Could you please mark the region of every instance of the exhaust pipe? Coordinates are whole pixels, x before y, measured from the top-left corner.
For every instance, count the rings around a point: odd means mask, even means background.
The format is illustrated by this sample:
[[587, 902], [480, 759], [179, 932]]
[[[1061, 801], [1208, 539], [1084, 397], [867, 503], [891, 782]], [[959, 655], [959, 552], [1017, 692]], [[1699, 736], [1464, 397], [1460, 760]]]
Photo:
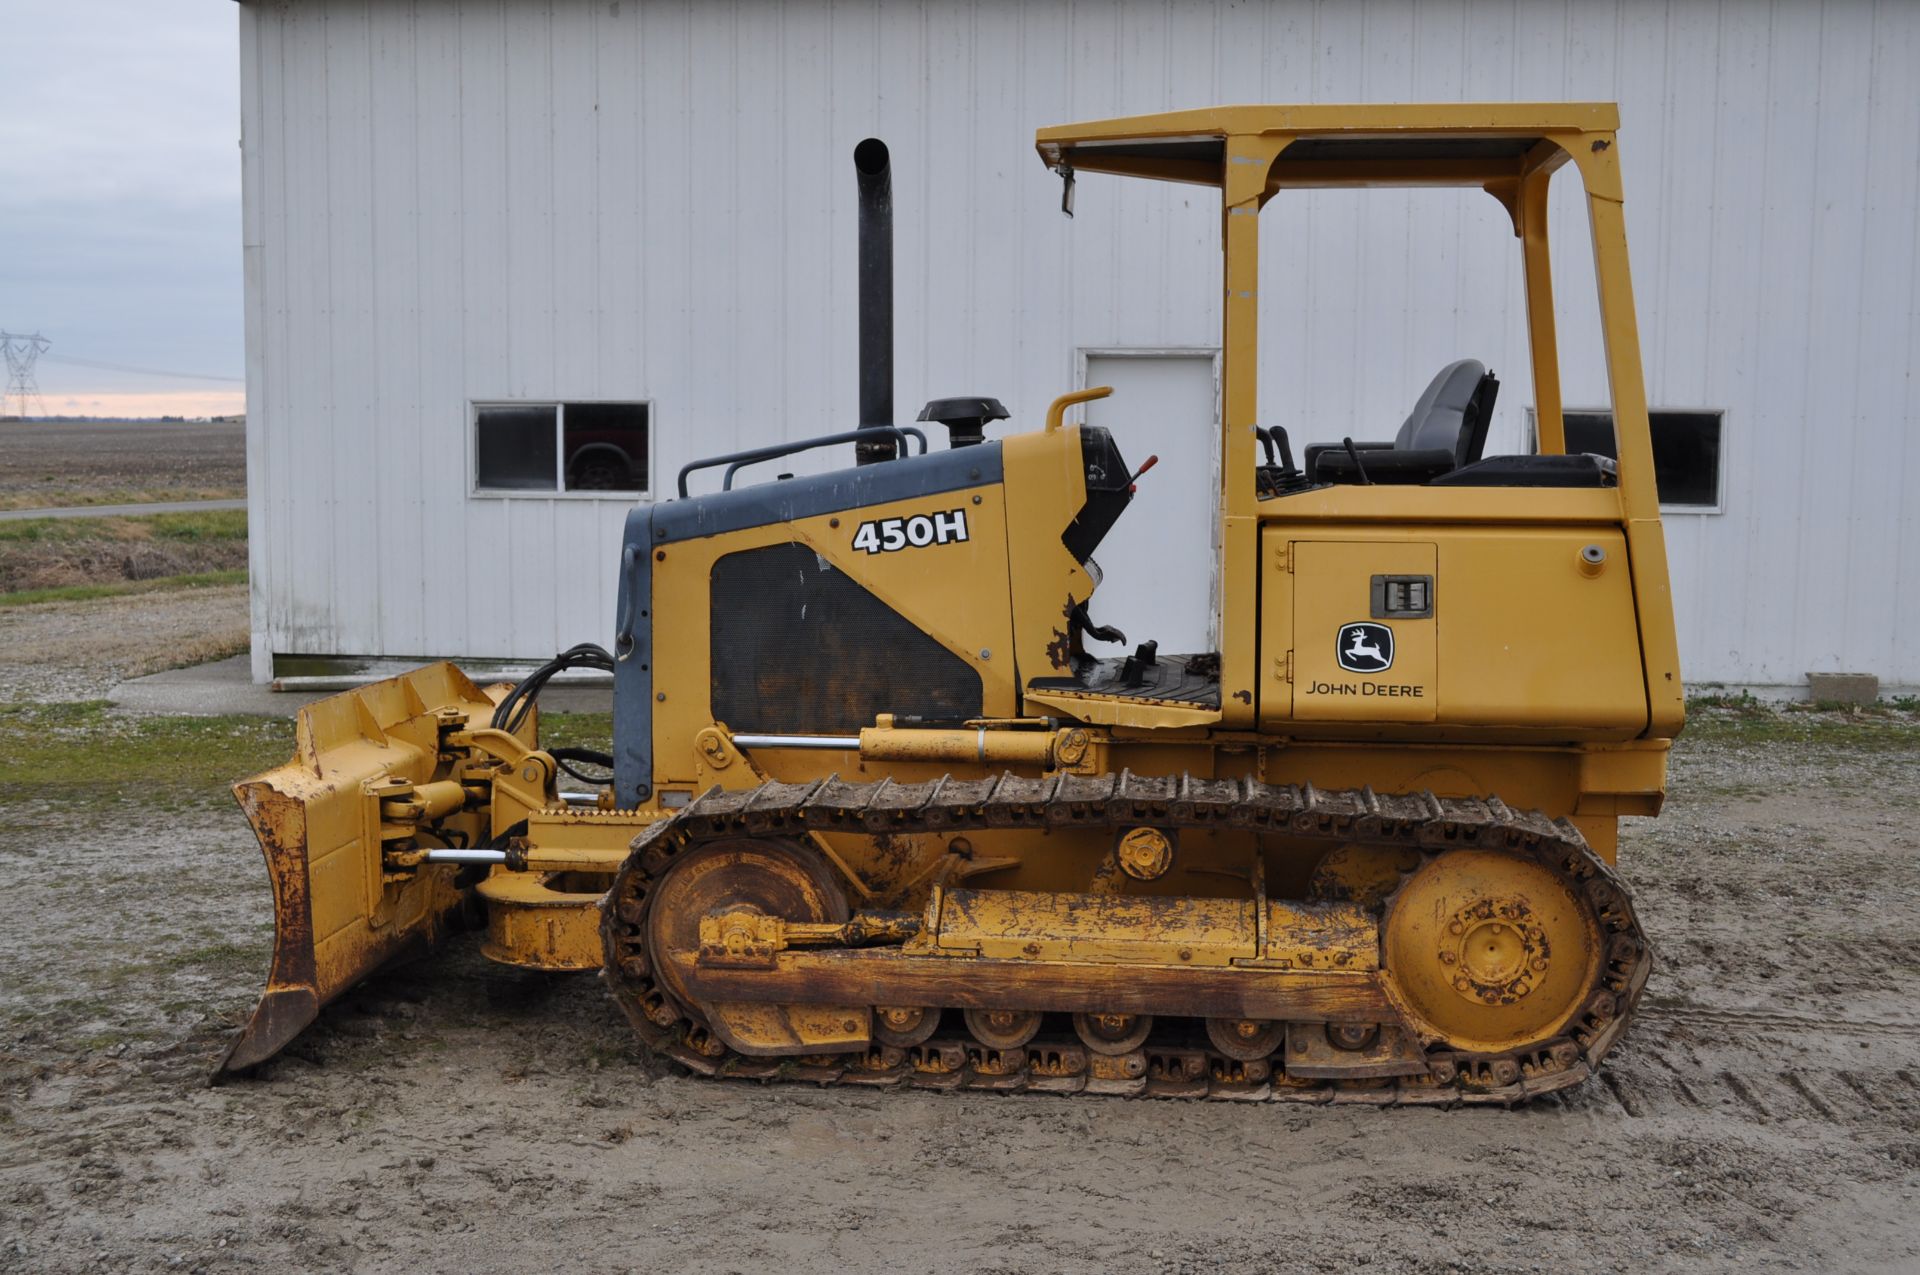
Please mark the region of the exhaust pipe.
[[[854, 156], [859, 192], [858, 234], [859, 427], [863, 429], [893, 426], [893, 251], [890, 158], [887, 145], [878, 138], [866, 138], [855, 147]], [[889, 434], [856, 443], [856, 464], [864, 465], [896, 457], [896, 436]]]

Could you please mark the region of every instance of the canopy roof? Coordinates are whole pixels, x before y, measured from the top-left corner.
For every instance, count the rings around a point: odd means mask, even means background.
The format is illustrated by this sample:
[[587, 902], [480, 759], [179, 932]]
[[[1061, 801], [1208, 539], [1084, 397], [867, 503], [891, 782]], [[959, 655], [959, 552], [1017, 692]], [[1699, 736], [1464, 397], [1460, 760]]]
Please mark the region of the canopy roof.
[[1291, 138], [1272, 166], [1269, 187], [1404, 185], [1483, 186], [1564, 162], [1573, 143], [1593, 133], [1610, 136], [1618, 128], [1618, 108], [1612, 103], [1498, 104], [1415, 104], [1230, 106], [1130, 117], [1045, 128], [1037, 133], [1037, 147], [1048, 167], [1222, 186], [1229, 136]]

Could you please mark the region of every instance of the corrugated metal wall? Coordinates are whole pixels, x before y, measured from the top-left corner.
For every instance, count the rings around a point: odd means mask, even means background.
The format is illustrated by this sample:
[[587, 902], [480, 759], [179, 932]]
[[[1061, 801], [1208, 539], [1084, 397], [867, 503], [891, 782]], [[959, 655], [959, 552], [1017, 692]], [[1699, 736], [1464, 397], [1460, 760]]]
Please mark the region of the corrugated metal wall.
[[[624, 0], [249, 0], [242, 13], [251, 488], [257, 676], [273, 652], [530, 657], [610, 633], [620, 502], [469, 497], [468, 404], [475, 399], [647, 398], [657, 405], [656, 487], [699, 454], [849, 426], [856, 408], [851, 147], [871, 133], [893, 145], [898, 223], [899, 409], [938, 394], [997, 393], [1029, 424], [1074, 377], [1076, 348], [1216, 344], [1217, 216], [1207, 191], [1087, 177], [1070, 223], [1030, 143], [1036, 125], [1229, 101], [1618, 99], [1650, 401], [1727, 411], [1724, 513], [1670, 515], [1668, 529], [1688, 680], [1792, 684], [1810, 669], [1865, 669], [1892, 683], [1920, 684], [1920, 396], [1920, 250], [1920, 6], [1904, 3], [1580, 3], [661, 4]], [[1266, 218], [1263, 416], [1307, 437], [1386, 433], [1442, 362], [1470, 353], [1509, 373], [1494, 447], [1518, 447], [1529, 402], [1516, 252], [1495, 204], [1480, 194], [1330, 192], [1275, 202]], [[1599, 368], [1584, 348], [1594, 327], [1583, 214], [1565, 190], [1556, 212], [1568, 404], [1605, 404]]]

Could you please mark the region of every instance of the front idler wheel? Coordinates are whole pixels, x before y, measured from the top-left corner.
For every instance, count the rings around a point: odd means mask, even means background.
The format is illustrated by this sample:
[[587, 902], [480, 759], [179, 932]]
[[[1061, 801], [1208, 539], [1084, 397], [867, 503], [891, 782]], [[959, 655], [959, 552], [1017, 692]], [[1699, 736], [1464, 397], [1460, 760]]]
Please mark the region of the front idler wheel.
[[692, 994], [683, 973], [686, 962], [705, 959], [702, 922], [713, 923], [716, 933], [710, 937], [728, 951], [751, 952], [756, 936], [755, 919], [765, 917], [810, 924], [846, 922], [850, 913], [844, 890], [825, 860], [809, 847], [782, 839], [739, 837], [702, 844], [674, 862], [645, 903], [645, 929], [648, 964], [666, 998], [689, 1024], [684, 1040], [695, 1052], [718, 1061], [729, 1049], [748, 1056], [779, 1056], [863, 1049], [870, 1038], [869, 1015], [865, 1006], [758, 1003], [702, 1003]]

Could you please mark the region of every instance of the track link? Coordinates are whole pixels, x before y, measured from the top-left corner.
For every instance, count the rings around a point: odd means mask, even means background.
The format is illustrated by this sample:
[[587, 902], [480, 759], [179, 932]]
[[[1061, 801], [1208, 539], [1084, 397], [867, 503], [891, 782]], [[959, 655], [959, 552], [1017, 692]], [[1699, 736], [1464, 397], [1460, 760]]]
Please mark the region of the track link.
[[[1190, 776], [1144, 777], [1125, 772], [1098, 776], [944, 778], [917, 784], [849, 783], [834, 777], [808, 784], [767, 783], [745, 790], [712, 789], [674, 816], [642, 832], [603, 902], [604, 976], [616, 1001], [650, 1049], [707, 1076], [879, 1087], [1097, 1093], [1256, 1101], [1383, 1105], [1514, 1104], [1583, 1083], [1623, 1033], [1651, 970], [1651, 951], [1624, 885], [1569, 821], [1513, 810], [1496, 798], [1450, 798], [1427, 792], [1388, 794]], [[1305, 1080], [1285, 1075], [1280, 1058], [1238, 1062], [1210, 1048], [1198, 1024], [1168, 1024], [1132, 1056], [1093, 1056], [1075, 1039], [1042, 1036], [1018, 1051], [995, 1051], [970, 1038], [940, 1035], [907, 1050], [875, 1043], [863, 1053], [756, 1059], [733, 1052], [655, 982], [645, 936], [654, 886], [683, 853], [707, 843], [742, 836], [805, 837], [807, 833], [952, 834], [974, 830], [1111, 828], [1142, 823], [1176, 829], [1244, 829], [1336, 844], [1354, 842], [1417, 849], [1421, 864], [1451, 849], [1495, 850], [1528, 858], [1558, 873], [1595, 910], [1605, 947], [1594, 982], [1565, 1034], [1527, 1050], [1492, 1055], [1429, 1049], [1427, 1075], [1386, 1080]]]

